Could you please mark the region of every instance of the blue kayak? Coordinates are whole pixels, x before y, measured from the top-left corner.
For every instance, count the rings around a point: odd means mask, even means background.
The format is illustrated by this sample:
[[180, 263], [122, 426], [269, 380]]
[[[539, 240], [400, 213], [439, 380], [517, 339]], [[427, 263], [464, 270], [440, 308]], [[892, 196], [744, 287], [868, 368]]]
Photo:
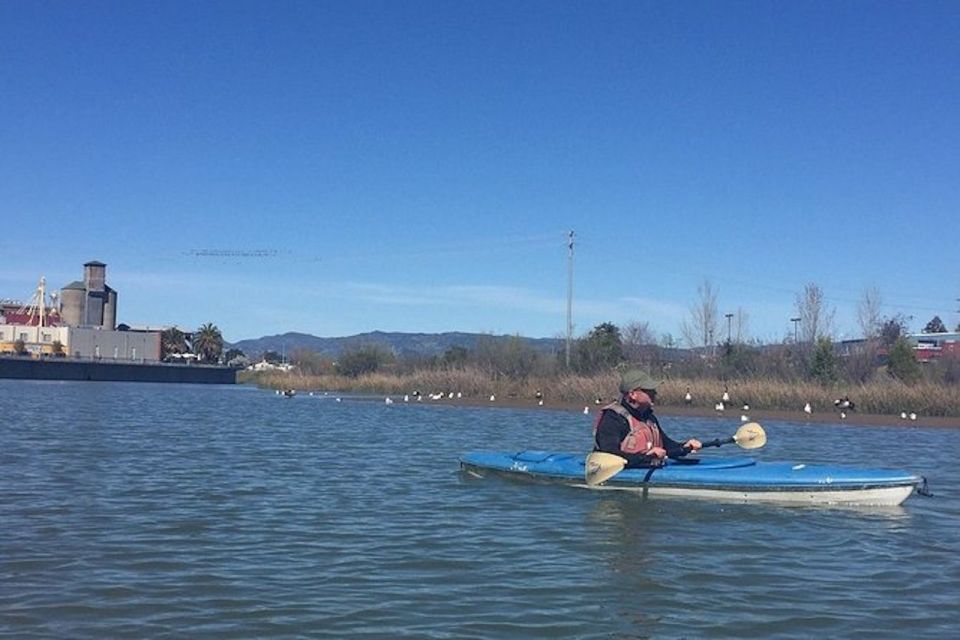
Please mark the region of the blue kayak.
[[668, 461], [665, 466], [657, 468], [625, 469], [602, 485], [588, 487], [585, 481], [585, 454], [528, 450], [519, 452], [475, 452], [464, 454], [460, 459], [461, 469], [480, 478], [491, 473], [559, 483], [580, 487], [604, 490], [623, 490], [641, 493], [645, 496], [675, 496], [734, 501], [753, 501], [806, 504], [899, 505], [925, 483], [922, 477], [903, 471], [876, 469], [863, 469], [830, 465], [812, 465], [783, 462], [759, 462], [749, 457], [717, 458], [698, 458]]

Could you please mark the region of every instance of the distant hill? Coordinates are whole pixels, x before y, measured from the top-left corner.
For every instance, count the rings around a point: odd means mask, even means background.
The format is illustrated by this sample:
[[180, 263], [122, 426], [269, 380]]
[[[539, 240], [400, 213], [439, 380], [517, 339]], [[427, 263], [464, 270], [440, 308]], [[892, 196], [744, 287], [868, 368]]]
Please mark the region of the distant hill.
[[[289, 354], [298, 349], [306, 349], [328, 357], [337, 357], [345, 349], [360, 346], [375, 345], [390, 351], [399, 356], [434, 356], [441, 355], [452, 347], [460, 347], [472, 350], [476, 347], [478, 340], [509, 340], [513, 336], [493, 336], [489, 334], [450, 332], [437, 334], [389, 332], [374, 331], [345, 337], [319, 337], [309, 334], [293, 332], [230, 343], [227, 347], [240, 349], [250, 358], [255, 358], [267, 351]], [[564, 348], [564, 340], [555, 338], [520, 338], [537, 351], [549, 354], [556, 353]]]

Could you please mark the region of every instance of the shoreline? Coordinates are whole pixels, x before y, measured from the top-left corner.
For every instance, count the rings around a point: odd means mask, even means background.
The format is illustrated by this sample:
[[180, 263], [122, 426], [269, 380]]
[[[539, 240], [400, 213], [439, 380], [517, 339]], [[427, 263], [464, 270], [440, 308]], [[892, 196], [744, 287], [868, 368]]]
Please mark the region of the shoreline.
[[[748, 412], [749, 421], [761, 422], [769, 420], [816, 424], [846, 424], [864, 426], [906, 427], [913, 428], [922, 427], [952, 429], [960, 429], [960, 417], [923, 416], [918, 415], [916, 420], [902, 419], [897, 415], [850, 413], [841, 421], [838, 412], [817, 412], [807, 414], [801, 410], [794, 411], [774, 410], [757, 410]], [[518, 409], [540, 409], [581, 413], [587, 408], [590, 415], [594, 416], [599, 406], [593, 404], [587, 405], [569, 402], [545, 402], [541, 407], [536, 401], [514, 397], [503, 399], [498, 398], [493, 402], [481, 398], [465, 397], [460, 399], [424, 400], [418, 404]], [[655, 408], [659, 418], [684, 417], [709, 418], [740, 423], [742, 412], [733, 410], [720, 413], [708, 407], [684, 407], [660, 405]], [[403, 396], [387, 395], [396, 403], [403, 404]]]

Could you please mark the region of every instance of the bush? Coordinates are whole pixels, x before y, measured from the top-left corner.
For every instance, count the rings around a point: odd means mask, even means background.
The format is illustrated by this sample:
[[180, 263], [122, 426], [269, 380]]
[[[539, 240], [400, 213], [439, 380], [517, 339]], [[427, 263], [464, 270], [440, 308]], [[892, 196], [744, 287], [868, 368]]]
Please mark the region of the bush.
[[897, 338], [890, 350], [888, 358], [888, 372], [897, 379], [906, 384], [914, 384], [921, 376], [922, 372], [919, 364], [915, 357], [913, 347], [907, 339], [901, 336]]
[[822, 384], [826, 385], [836, 381], [838, 360], [834, 350], [832, 341], [826, 337], [821, 337], [817, 339], [813, 354], [811, 358], [810, 373], [811, 377]]

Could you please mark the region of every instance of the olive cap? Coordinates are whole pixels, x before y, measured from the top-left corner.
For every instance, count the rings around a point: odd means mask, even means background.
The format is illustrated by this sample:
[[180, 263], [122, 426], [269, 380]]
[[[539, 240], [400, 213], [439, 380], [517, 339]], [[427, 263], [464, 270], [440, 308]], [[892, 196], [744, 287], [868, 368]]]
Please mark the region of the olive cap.
[[656, 390], [662, 381], [656, 379], [645, 370], [637, 369], [630, 369], [622, 372], [619, 388], [621, 393], [626, 394], [635, 389]]

